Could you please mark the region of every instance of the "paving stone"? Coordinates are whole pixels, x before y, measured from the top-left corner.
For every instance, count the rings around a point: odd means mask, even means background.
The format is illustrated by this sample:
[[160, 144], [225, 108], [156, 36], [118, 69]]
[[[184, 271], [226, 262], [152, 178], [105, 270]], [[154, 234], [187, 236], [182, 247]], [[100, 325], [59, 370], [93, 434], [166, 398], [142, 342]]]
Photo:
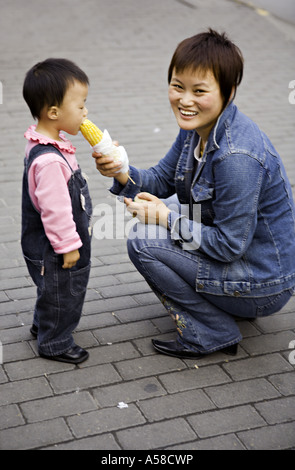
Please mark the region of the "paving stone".
[[231, 381], [226, 373], [218, 366], [209, 366], [207, 367], [201, 368], [181, 371], [176, 373], [166, 374], [161, 376], [161, 381], [169, 393], [173, 393], [191, 389], [207, 387], [211, 385], [223, 384]]
[[183, 419], [178, 419], [152, 424], [148, 424], [143, 427], [138, 427], [117, 432], [116, 434], [120, 444], [125, 449], [131, 450], [141, 449], [141, 450], [162, 448], [169, 445], [182, 441], [192, 440], [196, 437], [193, 431]]
[[49, 381], [55, 393], [61, 393], [75, 390], [76, 391], [91, 387], [99, 386], [121, 381], [121, 377], [117, 373], [112, 365], [107, 364], [105, 365], [97, 366], [85, 368], [57, 374], [53, 374], [48, 376]]
[[125, 295], [132, 295], [140, 293], [151, 290], [147, 283], [144, 281], [139, 282], [129, 283], [122, 285], [116, 286], [115, 289], [112, 285], [112, 287], [98, 287], [99, 292], [101, 293], [104, 298], [113, 297], [121, 297]]
[[234, 434], [227, 434], [227, 435], [211, 438], [198, 440], [191, 442], [166, 448], [166, 450], [179, 450], [190, 451], [188, 450], [197, 451], [204, 450], [208, 451], [217, 450], [245, 450], [245, 447], [240, 441]]
[[134, 307], [138, 305], [134, 299], [130, 295], [122, 298], [115, 298], [106, 300], [104, 299], [99, 300], [90, 302], [84, 305], [84, 309], [85, 314], [108, 312], [116, 311], [114, 310], [125, 308]]
[[166, 392], [157, 379], [153, 377], [148, 377], [150, 378], [139, 379], [105, 387], [100, 387], [92, 390], [93, 395], [101, 407], [108, 406], [112, 406], [116, 405], [120, 402], [128, 403], [133, 402], [137, 402], [144, 399], [157, 396], [165, 395]]
[[[14, 361], [23, 360], [21, 361], [35, 357], [35, 355], [32, 349], [28, 343], [26, 342], [20, 342], [22, 343], [4, 344], [3, 347], [3, 363], [5, 364]], [[1, 337], [1, 332], [0, 334], [0, 339]]]
[[265, 422], [252, 406], [247, 405], [245, 406], [238, 407], [222, 410], [207, 412], [186, 418], [200, 438], [204, 438], [221, 434], [226, 434], [232, 432], [236, 432], [241, 430], [259, 427], [265, 425]]
[[234, 380], [241, 380], [256, 377], [266, 376], [271, 374], [283, 372], [292, 370], [292, 366], [288, 362], [283, 359], [281, 355], [277, 354], [267, 354], [257, 357], [252, 357], [248, 359], [243, 359], [237, 363], [233, 362], [226, 364], [224, 364], [224, 368]]
[[11, 362], [5, 365], [5, 369], [7, 374], [11, 381], [21, 380], [27, 378], [46, 376], [51, 373], [65, 371], [74, 369], [76, 367], [74, 365], [53, 361], [49, 361], [39, 358], [40, 357], [32, 359], [29, 359], [25, 361], [21, 361]]
[[264, 427], [259, 429], [238, 433], [239, 438], [248, 450], [281, 450], [290, 449], [295, 447], [295, 422], [282, 424], [276, 426], [272, 426]]
[[295, 373], [293, 372], [288, 372], [290, 373], [281, 374], [273, 376], [270, 376], [268, 379], [277, 389], [281, 394], [285, 396], [289, 395], [293, 395], [295, 390]]
[[0, 385], [0, 405], [12, 404], [43, 397], [47, 397], [52, 395], [52, 391], [46, 379], [41, 377], [39, 378], [34, 378], [27, 380], [12, 382], [7, 383]]
[[293, 397], [283, 398], [275, 399], [277, 400], [266, 401], [262, 403], [256, 403], [255, 407], [263, 417], [267, 423], [272, 424], [282, 423], [291, 420], [295, 421], [295, 396]]
[[124, 309], [116, 311], [116, 316], [120, 321], [120, 322], [124, 323], [132, 321], [140, 321], [156, 317], [167, 316], [167, 312], [165, 308], [157, 304], [156, 307], [152, 304], [149, 303], [148, 305], [140, 306], [136, 306], [136, 308], [132, 308]]
[[149, 422], [162, 420], [190, 414], [198, 412], [203, 412], [210, 409], [215, 408], [215, 406], [201, 390], [192, 390], [164, 396], [159, 398], [155, 398], [148, 400], [140, 401], [138, 405], [142, 412]]
[[176, 358], [170, 358], [169, 362], [165, 356], [148, 356], [150, 357], [140, 358], [123, 362], [117, 364], [117, 368], [120, 374], [125, 380], [136, 379], [146, 376], [152, 375], [156, 375], [170, 371], [180, 370], [186, 367], [181, 360]]
[[[25, 424], [25, 421], [19, 408], [17, 405], [13, 404], [14, 405], [9, 405], [0, 407], [1, 418], [0, 425], [0, 429], [4, 429], [19, 426]], [[1, 441], [0, 443], [0, 448], [1, 446]]]
[[237, 382], [216, 387], [207, 388], [206, 392], [213, 401], [218, 407], [223, 407], [243, 404], [249, 402], [249, 403], [278, 397], [279, 393], [264, 379], [256, 379], [252, 380], [248, 380], [240, 382]]
[[243, 341], [243, 347], [246, 351], [252, 355], [257, 354], [264, 354], [270, 352], [281, 351], [287, 349], [290, 342], [295, 339], [294, 332], [290, 331], [284, 331], [271, 334], [266, 334], [261, 337], [257, 337], [247, 338]]
[[84, 391], [76, 392], [59, 396], [56, 396], [39, 400], [35, 400], [21, 404], [21, 408], [23, 415], [28, 423], [39, 421], [47, 421], [45, 420], [61, 417], [66, 417], [97, 409], [97, 406], [90, 394]]
[[11, 428], [6, 430], [0, 431], [0, 449], [9, 450], [24, 450], [38, 448], [42, 446], [49, 445], [58, 442], [63, 442], [71, 439], [72, 436], [67, 426], [62, 418], [55, 419], [40, 423], [28, 424], [15, 428]]
[[109, 312], [105, 313], [101, 313], [86, 315], [84, 311], [84, 315], [81, 318], [81, 319], [77, 328], [77, 331], [86, 330], [92, 330], [96, 328], [106, 327], [115, 325], [119, 323], [114, 314]]
[[135, 405], [131, 404], [128, 408], [120, 409], [118, 407], [105, 409], [84, 413], [78, 416], [69, 417], [68, 420], [69, 425], [76, 437], [83, 437], [95, 434], [103, 433], [133, 426], [143, 424], [145, 420]]
[[106, 329], [99, 329], [93, 331], [94, 336], [98, 339], [101, 344], [105, 344], [110, 342], [114, 343], [132, 339], [148, 335], [156, 335], [159, 333], [153, 323], [148, 320], [147, 321], [137, 322], [117, 326], [113, 326]]
[[107, 449], [108, 451], [117, 450], [122, 450], [118, 444], [112, 434], [104, 434], [102, 435], [86, 438], [78, 439], [65, 443], [59, 444], [55, 444], [54, 447], [46, 447], [46, 450], [91, 450], [100, 451], [98, 450], [104, 451]]
[[90, 355], [89, 359], [84, 363], [79, 366], [82, 368], [102, 364], [110, 363], [115, 363], [121, 361], [135, 358], [139, 357], [139, 353], [130, 342], [123, 342], [125, 343], [110, 344], [105, 346], [101, 346], [94, 348], [89, 349]]
[[6, 374], [3, 368], [3, 366], [0, 366], [0, 384], [3, 383], [8, 382], [8, 379]]
[[[294, 329], [295, 327], [294, 313], [295, 307], [290, 306], [289, 308], [293, 308], [293, 311], [290, 313], [275, 315], [265, 318], [261, 318], [257, 320], [257, 325], [260, 330], [264, 333], [270, 333], [283, 330]], [[287, 306], [290, 304], [288, 302]]]

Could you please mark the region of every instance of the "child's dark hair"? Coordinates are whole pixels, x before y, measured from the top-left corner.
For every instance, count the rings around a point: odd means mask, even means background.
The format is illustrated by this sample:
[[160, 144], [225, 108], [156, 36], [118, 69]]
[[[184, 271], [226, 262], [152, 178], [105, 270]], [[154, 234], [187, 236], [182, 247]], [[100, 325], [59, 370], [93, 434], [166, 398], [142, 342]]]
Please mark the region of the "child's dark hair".
[[45, 106], [60, 106], [62, 103], [69, 84], [73, 83], [77, 81], [88, 86], [89, 81], [87, 76], [76, 64], [69, 60], [60, 58], [50, 58], [46, 60], [38, 63], [29, 70], [26, 75], [23, 87], [23, 96], [30, 109], [33, 118], [40, 119], [41, 112]]
[[230, 98], [233, 87], [235, 92], [243, 77], [243, 57], [239, 48], [229, 40], [225, 33], [220, 34], [210, 28], [207, 32], [198, 34], [181, 42], [176, 49], [171, 61], [168, 72], [168, 82], [170, 83], [172, 76], [173, 70], [180, 73], [187, 69], [194, 70], [199, 70], [203, 72], [211, 71], [219, 85], [224, 102], [224, 106], [226, 106]]

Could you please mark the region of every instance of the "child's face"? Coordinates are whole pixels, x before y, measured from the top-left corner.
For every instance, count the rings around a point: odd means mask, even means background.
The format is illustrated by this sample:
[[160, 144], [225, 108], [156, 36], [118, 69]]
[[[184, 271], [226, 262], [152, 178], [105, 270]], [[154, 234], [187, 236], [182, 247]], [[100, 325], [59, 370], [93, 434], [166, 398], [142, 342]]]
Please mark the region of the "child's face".
[[209, 135], [223, 109], [223, 98], [222, 98], [219, 85], [211, 71], [203, 72], [187, 69], [180, 73], [176, 73], [174, 68], [169, 88], [169, 97], [170, 103], [178, 124], [183, 130], [196, 130], [203, 140], [207, 141]]
[[79, 133], [80, 126], [84, 119], [86, 118], [88, 111], [85, 105], [88, 93], [88, 86], [77, 81], [70, 84], [67, 90], [63, 101], [61, 105], [58, 109], [58, 121], [59, 130], [63, 130], [71, 135], [75, 135]]

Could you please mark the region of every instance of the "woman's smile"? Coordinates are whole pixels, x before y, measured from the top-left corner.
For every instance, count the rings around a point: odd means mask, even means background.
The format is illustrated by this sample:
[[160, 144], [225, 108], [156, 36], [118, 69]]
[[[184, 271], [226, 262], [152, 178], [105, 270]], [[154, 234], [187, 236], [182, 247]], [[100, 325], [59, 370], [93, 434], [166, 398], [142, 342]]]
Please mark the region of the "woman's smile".
[[205, 142], [223, 109], [223, 100], [221, 94], [219, 85], [211, 71], [206, 72], [202, 71], [188, 69], [177, 73], [174, 69], [172, 75], [169, 87], [169, 100], [179, 126], [185, 130], [196, 130], [203, 140]]
[[180, 108], [179, 107], [179, 111], [181, 115], [185, 118], [192, 118], [199, 114], [197, 111], [193, 111], [187, 110]]

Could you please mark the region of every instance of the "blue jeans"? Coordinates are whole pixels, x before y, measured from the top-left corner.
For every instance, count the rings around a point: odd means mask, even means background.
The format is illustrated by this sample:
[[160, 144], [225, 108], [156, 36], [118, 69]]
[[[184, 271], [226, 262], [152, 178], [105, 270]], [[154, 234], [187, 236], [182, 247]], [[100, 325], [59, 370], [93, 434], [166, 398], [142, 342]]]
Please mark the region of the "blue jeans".
[[127, 246], [130, 259], [151, 287], [175, 321], [178, 333], [178, 341], [190, 349], [201, 353], [207, 354], [239, 342], [242, 338], [234, 316], [252, 318], [270, 315], [280, 310], [288, 301], [292, 294], [292, 289], [272, 296], [255, 298], [237, 298], [229, 296], [218, 296], [210, 294], [201, 294], [195, 290], [196, 275], [200, 257], [196, 252], [185, 251], [171, 239], [169, 232], [162, 227], [137, 223], [129, 235]]
[[89, 264], [79, 269], [62, 269], [63, 256], [56, 254], [49, 246], [49, 248], [42, 262], [26, 259], [27, 265], [31, 276], [37, 287], [37, 299], [34, 314], [33, 324], [38, 328], [38, 345], [39, 353], [51, 356], [61, 354], [71, 348], [74, 344], [72, 333], [79, 323], [84, 302], [90, 271], [90, 266]]

